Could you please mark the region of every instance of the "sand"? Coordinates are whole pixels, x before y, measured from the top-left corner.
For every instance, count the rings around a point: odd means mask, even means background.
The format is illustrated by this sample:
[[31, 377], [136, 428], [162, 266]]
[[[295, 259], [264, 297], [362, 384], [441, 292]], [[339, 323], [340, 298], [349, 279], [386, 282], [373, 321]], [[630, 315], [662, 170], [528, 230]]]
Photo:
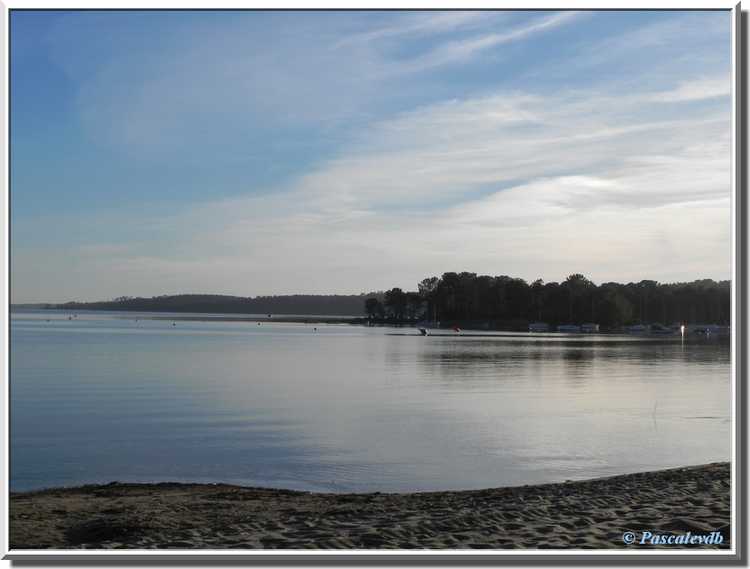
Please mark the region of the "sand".
[[398, 494], [325, 494], [213, 484], [132, 484], [118, 483], [10, 494], [10, 549], [74, 548], [243, 549], [510, 549], [574, 548], [597, 549], [663, 547], [671, 549], [685, 545], [624, 545], [623, 532], [634, 531], [639, 541], [643, 530], [673, 535], [721, 532], [722, 545], [692, 545], [699, 548], [725, 548], [730, 546], [730, 464], [714, 463], [706, 465], [565, 483], [480, 490]]

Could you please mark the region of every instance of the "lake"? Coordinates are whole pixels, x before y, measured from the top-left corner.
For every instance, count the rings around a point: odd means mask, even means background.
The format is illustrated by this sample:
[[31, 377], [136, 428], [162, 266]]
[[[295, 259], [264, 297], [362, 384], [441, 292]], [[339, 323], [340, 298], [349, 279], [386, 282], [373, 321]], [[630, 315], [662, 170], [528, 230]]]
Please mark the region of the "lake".
[[332, 492], [466, 489], [561, 481], [727, 460], [731, 457], [731, 372], [729, 343], [653, 340], [607, 335], [518, 334], [435, 336], [422, 337], [412, 328], [282, 323], [153, 320], [134, 313], [77, 313], [26, 310], [11, 313], [11, 460], [10, 489], [18, 491], [54, 486], [121, 481], [177, 481], [218, 482]]

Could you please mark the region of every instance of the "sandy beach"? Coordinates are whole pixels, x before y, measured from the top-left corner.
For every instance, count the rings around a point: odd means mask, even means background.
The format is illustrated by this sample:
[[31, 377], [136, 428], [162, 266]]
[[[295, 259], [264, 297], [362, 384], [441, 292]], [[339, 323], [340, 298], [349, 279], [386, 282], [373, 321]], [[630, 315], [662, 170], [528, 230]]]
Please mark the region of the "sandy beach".
[[220, 484], [134, 484], [116, 483], [10, 494], [10, 544], [12, 549], [70, 548], [269, 549], [437, 549], [579, 548], [594, 549], [661, 547], [674, 548], [686, 545], [623, 544], [623, 534], [632, 530], [640, 541], [642, 531], [671, 535], [721, 532], [722, 544], [696, 544], [687, 547], [730, 547], [730, 467], [728, 463], [713, 464], [564, 483], [477, 490], [397, 494], [330, 494], [243, 487]]

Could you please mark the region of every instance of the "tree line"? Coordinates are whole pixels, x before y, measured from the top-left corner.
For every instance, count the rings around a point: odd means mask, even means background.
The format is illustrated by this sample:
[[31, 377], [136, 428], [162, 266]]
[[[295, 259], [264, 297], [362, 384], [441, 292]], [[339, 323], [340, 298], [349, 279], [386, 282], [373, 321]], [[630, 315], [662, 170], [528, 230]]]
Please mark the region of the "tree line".
[[529, 283], [523, 279], [506, 276], [490, 276], [467, 272], [446, 272], [440, 277], [426, 278], [419, 283], [416, 291], [406, 292], [399, 288], [386, 291], [381, 299], [372, 295], [365, 300], [365, 312], [371, 320], [421, 320], [462, 323], [480, 323], [483, 327], [524, 329], [530, 322], [545, 322], [551, 325], [597, 323], [605, 329], [634, 324], [710, 323], [727, 325], [730, 321], [730, 281], [698, 280], [691, 282], [665, 284], [650, 280], [624, 284], [608, 282], [597, 285], [581, 274], [572, 274], [562, 282], [544, 282], [541, 278]]
[[691, 282], [665, 284], [650, 280], [624, 284], [608, 282], [597, 285], [581, 274], [573, 274], [561, 282], [528, 281], [507, 276], [490, 276], [467, 272], [447, 272], [440, 276], [423, 279], [412, 292], [396, 288], [383, 292], [351, 295], [290, 295], [247, 297], [200, 294], [165, 295], [150, 297], [121, 297], [110, 301], [49, 304], [45, 308], [104, 310], [214, 313], [327, 315], [360, 316], [364, 313], [371, 320], [414, 322], [422, 320], [469, 324], [498, 329], [525, 329], [530, 322], [545, 322], [551, 325], [597, 323], [604, 329], [639, 323], [648, 324], [698, 323], [726, 325], [730, 323], [730, 282], [705, 279]]
[[246, 314], [283, 314], [349, 316], [362, 316], [363, 299], [369, 297], [382, 298], [382, 293], [373, 293], [369, 295], [364, 294], [352, 295], [291, 295], [244, 297], [224, 295], [196, 294], [165, 295], [150, 297], [120, 297], [109, 301], [87, 302], [73, 302], [46, 305], [46, 308], [73, 310], [154, 311], [160, 312]]

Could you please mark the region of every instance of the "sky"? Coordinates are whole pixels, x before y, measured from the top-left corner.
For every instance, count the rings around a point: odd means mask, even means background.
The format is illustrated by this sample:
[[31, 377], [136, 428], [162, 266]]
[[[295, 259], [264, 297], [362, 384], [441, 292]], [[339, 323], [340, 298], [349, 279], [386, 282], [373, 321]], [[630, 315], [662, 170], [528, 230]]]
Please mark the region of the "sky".
[[186, 293], [256, 295], [302, 293], [359, 293], [398, 287], [413, 291], [421, 279], [454, 270], [559, 282], [572, 273], [582, 273], [595, 282], [654, 280], [668, 282], [730, 278], [731, 17], [729, 11], [451, 11], [310, 12], [24, 11], [11, 11], [11, 189], [11, 302], [55, 302]]

